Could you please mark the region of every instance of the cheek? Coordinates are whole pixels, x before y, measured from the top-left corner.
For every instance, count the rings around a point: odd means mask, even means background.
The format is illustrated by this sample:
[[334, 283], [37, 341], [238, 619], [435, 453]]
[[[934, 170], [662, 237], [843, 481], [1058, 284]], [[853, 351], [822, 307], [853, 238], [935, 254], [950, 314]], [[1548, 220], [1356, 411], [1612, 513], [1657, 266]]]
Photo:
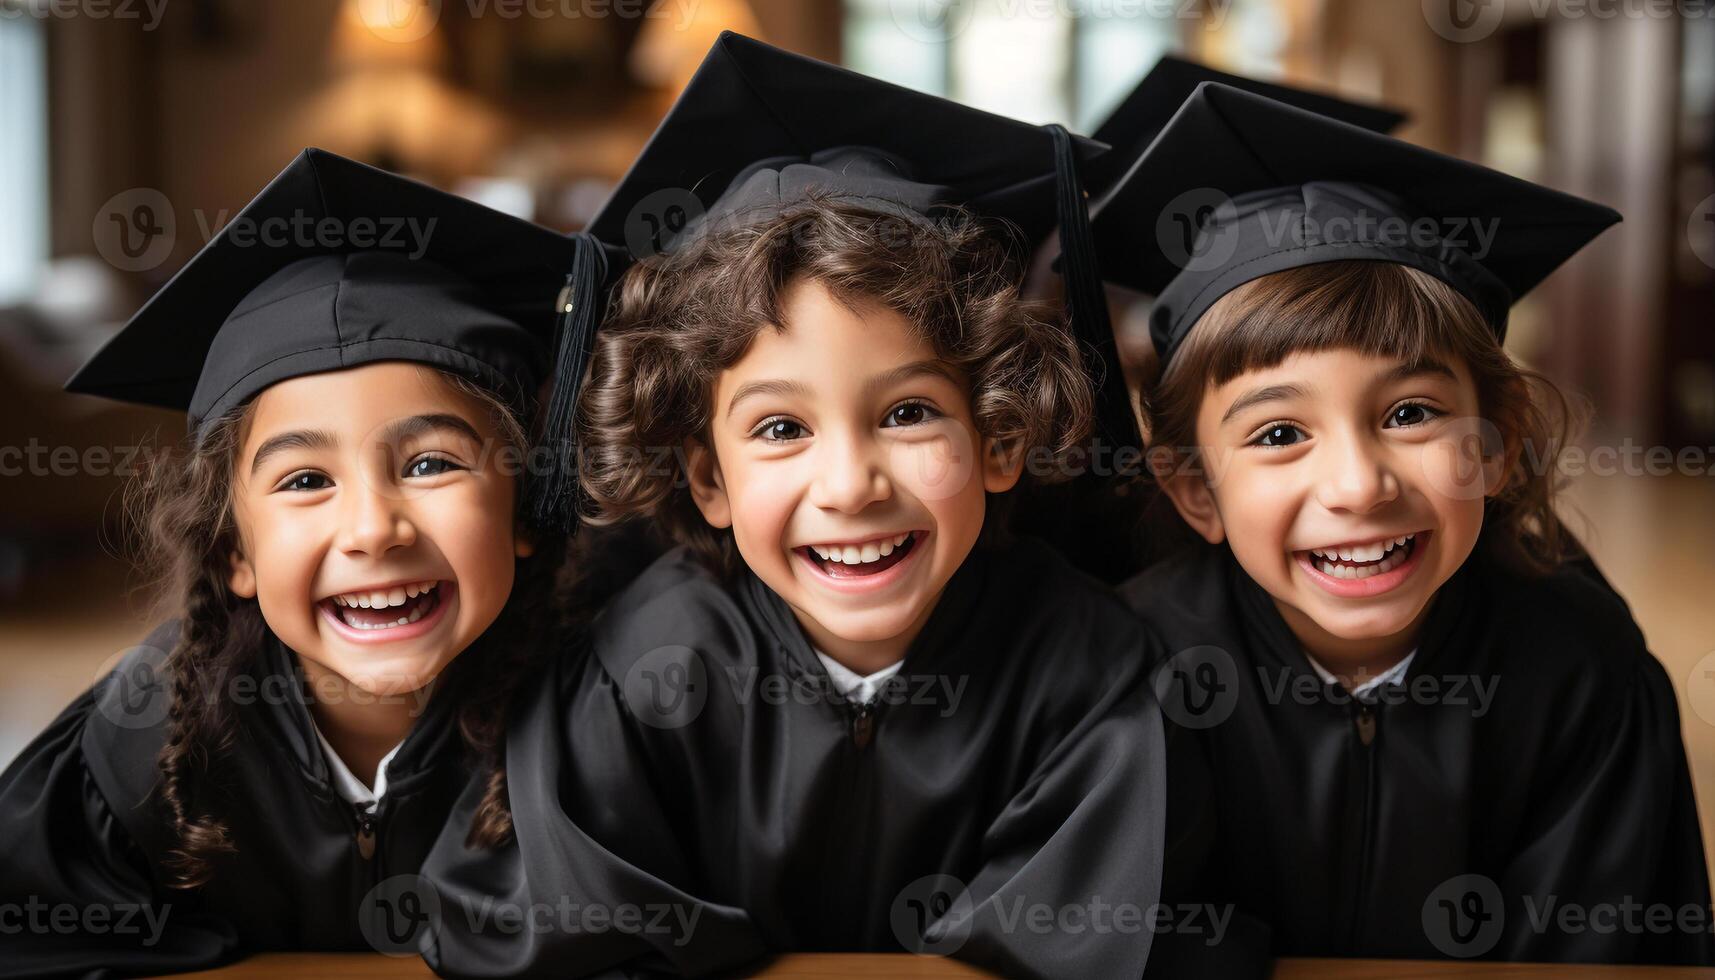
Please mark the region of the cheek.
[[898, 437], [889, 444], [887, 453], [890, 475], [902, 490], [933, 508], [974, 499], [982, 500], [984, 494], [977, 440], [974, 433], [961, 425], [945, 424], [936, 427], [935, 431]]
[[420, 533], [428, 536], [450, 565], [459, 582], [460, 604], [466, 613], [488, 621], [497, 616], [511, 592], [515, 570], [513, 499], [510, 485], [497, 479], [426, 499], [419, 511]]
[[263, 508], [246, 515], [240, 522], [240, 536], [256, 579], [257, 599], [265, 614], [272, 620], [307, 608], [316, 572], [329, 536], [328, 531], [310, 510], [297, 511], [277, 508]]
[[1298, 512], [1301, 495], [1293, 487], [1292, 474], [1284, 467], [1263, 468], [1234, 462], [1215, 473], [1214, 494], [1231, 550], [1249, 567], [1254, 564], [1264, 568], [1285, 560], [1287, 546]]
[[812, 472], [811, 453], [778, 460], [747, 459], [732, 453], [733, 464], [722, 467], [735, 537], [741, 548], [762, 550], [776, 548], [783, 536], [797, 502], [802, 498]]

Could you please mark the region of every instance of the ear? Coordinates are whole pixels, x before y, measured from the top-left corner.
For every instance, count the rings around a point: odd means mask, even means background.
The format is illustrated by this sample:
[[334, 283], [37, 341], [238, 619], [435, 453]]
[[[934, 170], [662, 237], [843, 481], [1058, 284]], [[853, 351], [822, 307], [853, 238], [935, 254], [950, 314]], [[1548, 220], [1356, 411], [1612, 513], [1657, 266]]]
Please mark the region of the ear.
[[687, 478], [692, 498], [707, 523], [716, 528], [726, 528], [732, 525], [731, 509], [719, 463], [713, 450], [696, 437], [686, 439], [684, 444]]
[[1517, 439], [1510, 433], [1504, 438], [1504, 445], [1501, 450], [1484, 457], [1481, 464], [1485, 497], [1497, 497], [1506, 487], [1506, 475], [1511, 473], [1522, 451], [1522, 447]]
[[229, 553], [230, 572], [229, 577], [229, 588], [233, 593], [241, 598], [251, 599], [257, 596], [257, 585], [254, 569], [248, 558], [237, 548]]
[[1186, 472], [1181, 470], [1161, 478], [1161, 485], [1183, 520], [1195, 531], [1211, 544], [1219, 544], [1225, 539], [1223, 522], [1213, 493], [1200, 472]]
[[986, 436], [982, 441], [983, 448], [982, 461], [982, 476], [985, 490], [989, 493], [1004, 493], [1013, 489], [1022, 477], [1023, 449], [1018, 444], [1006, 445]]

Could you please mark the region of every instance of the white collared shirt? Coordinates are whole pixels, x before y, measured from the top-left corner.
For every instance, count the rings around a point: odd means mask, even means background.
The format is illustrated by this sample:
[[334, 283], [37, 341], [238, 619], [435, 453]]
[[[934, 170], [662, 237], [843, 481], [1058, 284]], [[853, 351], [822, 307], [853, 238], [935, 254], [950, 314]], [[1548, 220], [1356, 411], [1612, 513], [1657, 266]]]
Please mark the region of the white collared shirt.
[[902, 664], [902, 660], [868, 675], [859, 675], [819, 650], [815, 650], [816, 655], [826, 670], [837, 691], [851, 701], [861, 703], [872, 700], [884, 682], [898, 672]]
[[387, 767], [403, 745], [403, 740], [379, 760], [372, 787], [367, 786], [355, 776], [317, 727], [316, 734], [322, 747], [334, 788], [340, 797], [356, 806], [362, 806], [366, 811], [373, 812], [387, 788]]
[[[1379, 674], [1365, 681], [1350, 692], [1355, 697], [1361, 697], [1384, 685], [1402, 681], [1417, 651], [1414, 650], [1396, 664]], [[1338, 678], [1313, 658], [1306, 654], [1306, 658], [1324, 684], [1340, 684]]]

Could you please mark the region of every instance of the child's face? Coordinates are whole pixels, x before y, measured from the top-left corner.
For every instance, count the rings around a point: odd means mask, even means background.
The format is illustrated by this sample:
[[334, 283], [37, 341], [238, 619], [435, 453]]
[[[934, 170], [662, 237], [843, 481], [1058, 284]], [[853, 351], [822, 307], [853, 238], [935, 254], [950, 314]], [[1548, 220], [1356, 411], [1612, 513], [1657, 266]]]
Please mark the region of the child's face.
[[731, 527], [745, 564], [794, 608], [814, 643], [833, 657], [864, 643], [898, 656], [927, 618], [947, 581], [975, 544], [983, 523], [986, 492], [1005, 492], [1017, 481], [1016, 469], [976, 432], [966, 386], [901, 316], [876, 304], [849, 309], [814, 280], [791, 283], [782, 298], [784, 330], [762, 330], [743, 357], [718, 377], [708, 435], [713, 454], [695, 441], [687, 447], [693, 497], [712, 526]]
[[529, 553], [529, 544], [514, 532], [514, 478], [504, 472], [502, 442], [486, 406], [449, 385], [431, 368], [404, 362], [387, 362], [281, 381], [258, 395], [235, 467], [232, 490], [240, 544], [229, 583], [237, 595], [256, 598], [269, 627], [297, 654], [373, 695], [401, 694], [422, 688], [496, 620], [512, 588], [515, 557]]
[[1414, 639], [1414, 629], [1436, 590], [1456, 571], [1471, 551], [1480, 531], [1485, 493], [1498, 482], [1501, 456], [1483, 457], [1473, 420], [1479, 416], [1478, 394], [1467, 368], [1455, 359], [1414, 370], [1399, 359], [1338, 350], [1293, 355], [1274, 368], [1252, 371], [1206, 391], [1197, 420], [1197, 439], [1204, 456], [1204, 475], [1182, 474], [1167, 482], [1180, 513], [1212, 543], [1225, 539], [1245, 571], [1270, 594], [1301, 641], [1319, 656], [1339, 658]]

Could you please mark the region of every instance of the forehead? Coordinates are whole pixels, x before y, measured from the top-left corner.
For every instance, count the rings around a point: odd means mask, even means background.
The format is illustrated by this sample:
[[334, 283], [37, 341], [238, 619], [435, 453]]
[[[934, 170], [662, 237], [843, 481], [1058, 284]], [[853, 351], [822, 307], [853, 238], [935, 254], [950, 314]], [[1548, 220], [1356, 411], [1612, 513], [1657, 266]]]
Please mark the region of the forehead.
[[253, 403], [244, 440], [247, 447], [280, 431], [311, 429], [361, 436], [394, 419], [426, 414], [456, 414], [484, 432], [492, 426], [483, 403], [453, 386], [438, 370], [412, 362], [379, 362], [343, 370], [301, 376], [280, 381], [261, 392]]
[[848, 300], [834, 295], [818, 281], [804, 280], [789, 285], [782, 293], [780, 305], [782, 324], [758, 331], [744, 355], [722, 374], [721, 389], [752, 377], [801, 377], [809, 373], [830, 384], [849, 377], [859, 377], [898, 365], [935, 358], [933, 346], [923, 334], [901, 314], [872, 299]]

